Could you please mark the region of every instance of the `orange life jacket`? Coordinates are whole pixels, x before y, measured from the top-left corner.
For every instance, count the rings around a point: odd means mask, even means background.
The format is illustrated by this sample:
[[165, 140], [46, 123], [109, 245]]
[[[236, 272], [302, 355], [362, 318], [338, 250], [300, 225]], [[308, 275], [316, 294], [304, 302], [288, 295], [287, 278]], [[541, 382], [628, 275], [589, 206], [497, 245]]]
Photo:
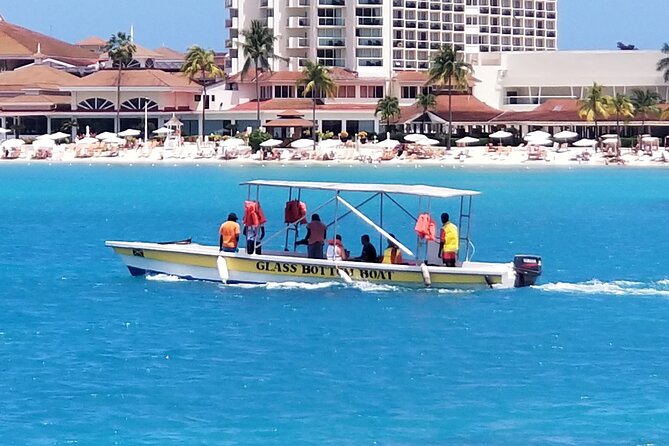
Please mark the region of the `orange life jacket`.
[[296, 223], [301, 224], [306, 224], [307, 222], [306, 218], [307, 212], [306, 204], [298, 200], [291, 200], [286, 203], [284, 215], [284, 222], [288, 224], [292, 224]]
[[243, 221], [244, 226], [255, 226], [255, 227], [263, 225], [267, 221], [262, 210], [259, 202], [253, 201], [245, 201], [245, 207]]
[[415, 231], [420, 238], [430, 241], [436, 241], [436, 223], [431, 217], [429, 213], [424, 213], [419, 215], [418, 219], [415, 226]]

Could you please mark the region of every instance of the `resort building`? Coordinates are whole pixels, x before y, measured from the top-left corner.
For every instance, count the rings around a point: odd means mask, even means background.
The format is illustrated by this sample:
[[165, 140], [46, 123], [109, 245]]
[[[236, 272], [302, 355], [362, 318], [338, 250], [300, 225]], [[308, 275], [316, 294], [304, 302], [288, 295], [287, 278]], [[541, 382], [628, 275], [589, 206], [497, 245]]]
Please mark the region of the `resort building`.
[[475, 61], [477, 54], [518, 51], [551, 51], [557, 49], [557, 0], [225, 0], [231, 16], [225, 24], [230, 36], [226, 44], [231, 54], [229, 69], [232, 74], [240, 71], [244, 61], [244, 56], [238, 46], [243, 30], [248, 29], [252, 20], [261, 20], [277, 37], [276, 53], [289, 58], [289, 63], [275, 60], [273, 70], [298, 70], [306, 60], [316, 60], [327, 66], [345, 68], [358, 72], [362, 77], [388, 76], [393, 70], [427, 70], [433, 52], [446, 43], [452, 44], [465, 52], [469, 59]]

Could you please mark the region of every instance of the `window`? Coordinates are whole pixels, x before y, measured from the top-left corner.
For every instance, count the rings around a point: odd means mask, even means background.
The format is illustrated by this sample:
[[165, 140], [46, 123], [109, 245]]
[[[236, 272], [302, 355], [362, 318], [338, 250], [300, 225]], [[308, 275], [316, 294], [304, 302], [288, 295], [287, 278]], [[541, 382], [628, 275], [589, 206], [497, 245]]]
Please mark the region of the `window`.
[[415, 86], [403, 86], [401, 90], [401, 97], [404, 98], [415, 99], [417, 96], [417, 92], [418, 88]]
[[356, 96], [356, 90], [355, 86], [339, 86], [337, 94], [338, 99], [339, 98], [355, 98]]
[[142, 98], [134, 98], [121, 103], [121, 110], [133, 111], [137, 111], [144, 110], [146, 105], [148, 111], [158, 110], [158, 104], [150, 99]]
[[91, 98], [86, 100], [79, 103], [77, 108], [92, 111], [101, 111], [114, 110], [114, 104], [110, 101], [106, 99], [100, 98]]
[[360, 98], [382, 98], [384, 93], [383, 86], [360, 86]]
[[294, 88], [293, 86], [289, 86], [283, 85], [285, 86], [276, 85], [278, 86], [274, 86], [274, 97], [277, 98], [290, 98], [294, 97]]
[[260, 99], [270, 99], [272, 96], [272, 87], [270, 86], [261, 86], [260, 89]]

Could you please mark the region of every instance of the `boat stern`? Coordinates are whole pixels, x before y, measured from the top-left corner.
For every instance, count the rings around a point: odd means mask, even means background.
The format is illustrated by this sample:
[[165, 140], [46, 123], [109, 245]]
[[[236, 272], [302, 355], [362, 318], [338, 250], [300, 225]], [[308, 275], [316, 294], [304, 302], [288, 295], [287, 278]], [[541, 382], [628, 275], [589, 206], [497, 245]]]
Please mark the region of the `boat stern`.
[[514, 258], [513, 265], [516, 275], [514, 286], [517, 288], [533, 286], [542, 272], [542, 260], [540, 256], [532, 255], [516, 255]]

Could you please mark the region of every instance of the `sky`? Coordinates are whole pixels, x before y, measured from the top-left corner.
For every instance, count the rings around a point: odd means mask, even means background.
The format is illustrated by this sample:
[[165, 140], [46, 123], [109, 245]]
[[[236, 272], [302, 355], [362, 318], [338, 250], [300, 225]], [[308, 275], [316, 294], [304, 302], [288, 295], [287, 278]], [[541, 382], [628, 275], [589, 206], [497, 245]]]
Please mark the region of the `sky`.
[[[223, 22], [227, 15], [223, 0], [115, 0], [111, 1], [93, 0], [0, 0], [0, 13], [10, 22], [71, 42], [75, 42], [93, 35], [105, 38], [118, 31], [128, 31], [133, 25], [136, 43], [148, 48], [156, 48], [164, 45], [177, 50], [184, 50], [192, 44], [223, 51], [226, 32]], [[669, 33], [663, 33], [668, 0], [558, 0], [559, 13], [558, 36], [560, 50], [615, 49], [618, 41], [635, 45], [642, 49], [659, 49], [664, 41], [669, 41]]]

